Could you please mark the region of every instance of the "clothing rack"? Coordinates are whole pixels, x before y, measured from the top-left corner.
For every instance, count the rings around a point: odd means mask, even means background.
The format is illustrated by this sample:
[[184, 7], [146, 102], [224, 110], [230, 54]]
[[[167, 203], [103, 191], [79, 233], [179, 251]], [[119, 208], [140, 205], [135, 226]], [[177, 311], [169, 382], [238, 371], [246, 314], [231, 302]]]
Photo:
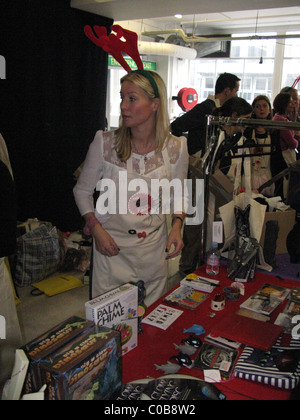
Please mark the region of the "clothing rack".
[[239, 126], [247, 128], [263, 127], [269, 129], [285, 130], [286, 129], [300, 131], [300, 123], [296, 122], [288, 122], [268, 120], [262, 119], [264, 120], [258, 119], [248, 119], [225, 117], [218, 117], [209, 115], [207, 118], [207, 126], [213, 125], [214, 126], [216, 125], [221, 127], [228, 126]]
[[[204, 180], [204, 203], [205, 207], [204, 212], [204, 219], [202, 233], [202, 239], [200, 260], [203, 264], [205, 257], [207, 242], [207, 223], [206, 225], [208, 211], [209, 199], [209, 189], [210, 177], [213, 172], [214, 166], [212, 161], [215, 149], [217, 145], [216, 139], [217, 137], [215, 132], [211, 132], [210, 127], [222, 129], [225, 127], [237, 126], [245, 128], [250, 128], [263, 127], [272, 130], [291, 130], [300, 131], [300, 123], [296, 122], [285, 122], [269, 120], [236, 118], [226, 117], [220, 117], [209, 115], [207, 118], [207, 122], [206, 149], [211, 148], [211, 152], [209, 157], [203, 161], [202, 169], [201, 173]], [[255, 157], [255, 156], [270, 155], [272, 150], [268, 153], [253, 153], [249, 154], [237, 155], [236, 158]], [[247, 144], [244, 146], [240, 146], [234, 145], [234, 148], [243, 148], [248, 149], [252, 147], [252, 145]], [[194, 175], [200, 175], [200, 171], [198, 171], [193, 168]], [[270, 145], [260, 145], [260, 147], [270, 147]], [[214, 147], [211, 147], [211, 143], [214, 143]]]

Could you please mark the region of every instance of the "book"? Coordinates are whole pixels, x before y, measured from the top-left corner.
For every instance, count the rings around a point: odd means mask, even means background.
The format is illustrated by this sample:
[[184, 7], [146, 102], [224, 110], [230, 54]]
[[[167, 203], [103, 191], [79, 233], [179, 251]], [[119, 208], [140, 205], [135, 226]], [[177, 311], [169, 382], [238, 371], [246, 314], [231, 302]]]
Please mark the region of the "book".
[[220, 347], [235, 350], [239, 349], [242, 345], [241, 343], [234, 341], [221, 337], [214, 337], [210, 334], [209, 334], [205, 337], [205, 341], [209, 343], [214, 344]]
[[294, 287], [291, 291], [291, 293], [289, 297], [289, 300], [283, 312], [279, 314], [275, 322], [276, 325], [284, 326], [285, 330], [285, 334], [292, 334], [293, 328], [295, 327], [294, 318], [296, 316], [300, 315], [300, 288], [298, 287]]
[[260, 290], [253, 295], [240, 305], [241, 308], [245, 308], [252, 311], [265, 315], [269, 316], [285, 299], [287, 299], [290, 293], [290, 289], [279, 286], [266, 283]]
[[300, 303], [300, 287], [294, 287], [291, 291], [290, 300], [297, 303]]
[[183, 312], [183, 311], [174, 308], [161, 304], [149, 314], [145, 317], [142, 322], [149, 325], [157, 327], [161, 329], [165, 330], [171, 326], [178, 318]]
[[121, 335], [122, 355], [127, 353], [138, 345], [138, 316], [137, 312], [138, 308], [138, 288], [134, 285], [128, 283], [89, 301], [85, 304], [87, 320], [93, 321], [98, 326], [104, 326], [118, 331]]
[[236, 360], [238, 355], [238, 350], [228, 349], [212, 344], [204, 343], [201, 348], [196, 358], [194, 363], [194, 367], [203, 370], [211, 369], [215, 370], [219, 370], [222, 376], [229, 378], [232, 372]]
[[[164, 377], [149, 381], [143, 392], [141, 399], [144, 400], [162, 400], [183, 401], [188, 400], [192, 401], [199, 400], [226, 400], [227, 398], [214, 384], [210, 384], [197, 378], [190, 377], [182, 375], [182, 377], [179, 375], [169, 375]], [[186, 405], [183, 411], [177, 411], [178, 414], [192, 414], [194, 405]]]
[[164, 301], [169, 304], [176, 305], [188, 309], [195, 309], [203, 302], [207, 299], [208, 295], [202, 292], [196, 290], [188, 286], [180, 286], [175, 290], [165, 297]]
[[279, 337], [283, 333], [284, 328], [280, 326], [265, 322], [238, 315], [233, 313], [225, 317], [212, 327], [211, 331], [211, 335], [216, 337], [220, 336], [247, 345], [267, 351], [274, 345]]

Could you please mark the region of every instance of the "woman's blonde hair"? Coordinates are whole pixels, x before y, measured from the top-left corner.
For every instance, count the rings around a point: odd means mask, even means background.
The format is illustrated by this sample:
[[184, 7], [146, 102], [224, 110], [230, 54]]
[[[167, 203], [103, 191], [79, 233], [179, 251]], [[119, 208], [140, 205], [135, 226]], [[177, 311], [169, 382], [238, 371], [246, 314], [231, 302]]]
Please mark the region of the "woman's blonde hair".
[[[158, 88], [159, 106], [156, 115], [156, 150], [161, 151], [167, 143], [170, 137], [170, 127], [168, 110], [167, 93], [164, 81], [162, 79], [156, 72], [148, 71], [148, 72], [153, 79]], [[122, 161], [127, 161], [131, 155], [132, 151], [131, 134], [131, 129], [124, 126], [121, 115], [119, 128], [116, 131], [115, 143], [114, 145], [119, 158]], [[138, 87], [144, 90], [150, 100], [154, 100], [156, 95], [153, 87], [149, 79], [137, 71], [132, 71], [124, 76], [121, 80], [121, 84], [127, 81], [134, 83]]]

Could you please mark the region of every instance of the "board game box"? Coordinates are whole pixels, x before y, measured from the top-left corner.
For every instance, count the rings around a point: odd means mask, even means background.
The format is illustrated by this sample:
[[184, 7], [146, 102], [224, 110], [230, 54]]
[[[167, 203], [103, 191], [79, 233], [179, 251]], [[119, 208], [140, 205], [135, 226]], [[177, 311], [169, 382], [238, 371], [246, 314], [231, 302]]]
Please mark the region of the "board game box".
[[104, 327], [93, 326], [58, 350], [39, 362], [41, 379], [43, 383], [47, 385], [45, 395], [47, 400], [106, 400], [122, 386], [122, 372], [121, 357], [120, 334], [114, 330]]
[[23, 390], [25, 394], [36, 392], [40, 389], [42, 385], [39, 373], [39, 360], [46, 357], [53, 352], [67, 343], [87, 329], [94, 325], [93, 322], [83, 319], [77, 316], [72, 316], [33, 340], [24, 346], [23, 349], [30, 362]]
[[128, 283], [107, 293], [93, 299], [85, 304], [86, 310], [86, 318], [99, 326], [105, 326], [113, 329], [121, 333], [121, 339], [122, 353], [123, 355], [138, 346], [138, 288], [134, 285]]

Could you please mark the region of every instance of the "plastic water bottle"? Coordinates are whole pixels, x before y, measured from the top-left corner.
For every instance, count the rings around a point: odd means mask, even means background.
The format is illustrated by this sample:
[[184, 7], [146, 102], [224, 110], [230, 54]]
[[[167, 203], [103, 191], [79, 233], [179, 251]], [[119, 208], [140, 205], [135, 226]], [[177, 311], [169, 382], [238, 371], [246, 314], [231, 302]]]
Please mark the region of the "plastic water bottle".
[[212, 243], [212, 248], [208, 251], [207, 255], [206, 272], [209, 275], [215, 275], [219, 274], [220, 264], [220, 258], [218, 252], [218, 244], [216, 243]]

